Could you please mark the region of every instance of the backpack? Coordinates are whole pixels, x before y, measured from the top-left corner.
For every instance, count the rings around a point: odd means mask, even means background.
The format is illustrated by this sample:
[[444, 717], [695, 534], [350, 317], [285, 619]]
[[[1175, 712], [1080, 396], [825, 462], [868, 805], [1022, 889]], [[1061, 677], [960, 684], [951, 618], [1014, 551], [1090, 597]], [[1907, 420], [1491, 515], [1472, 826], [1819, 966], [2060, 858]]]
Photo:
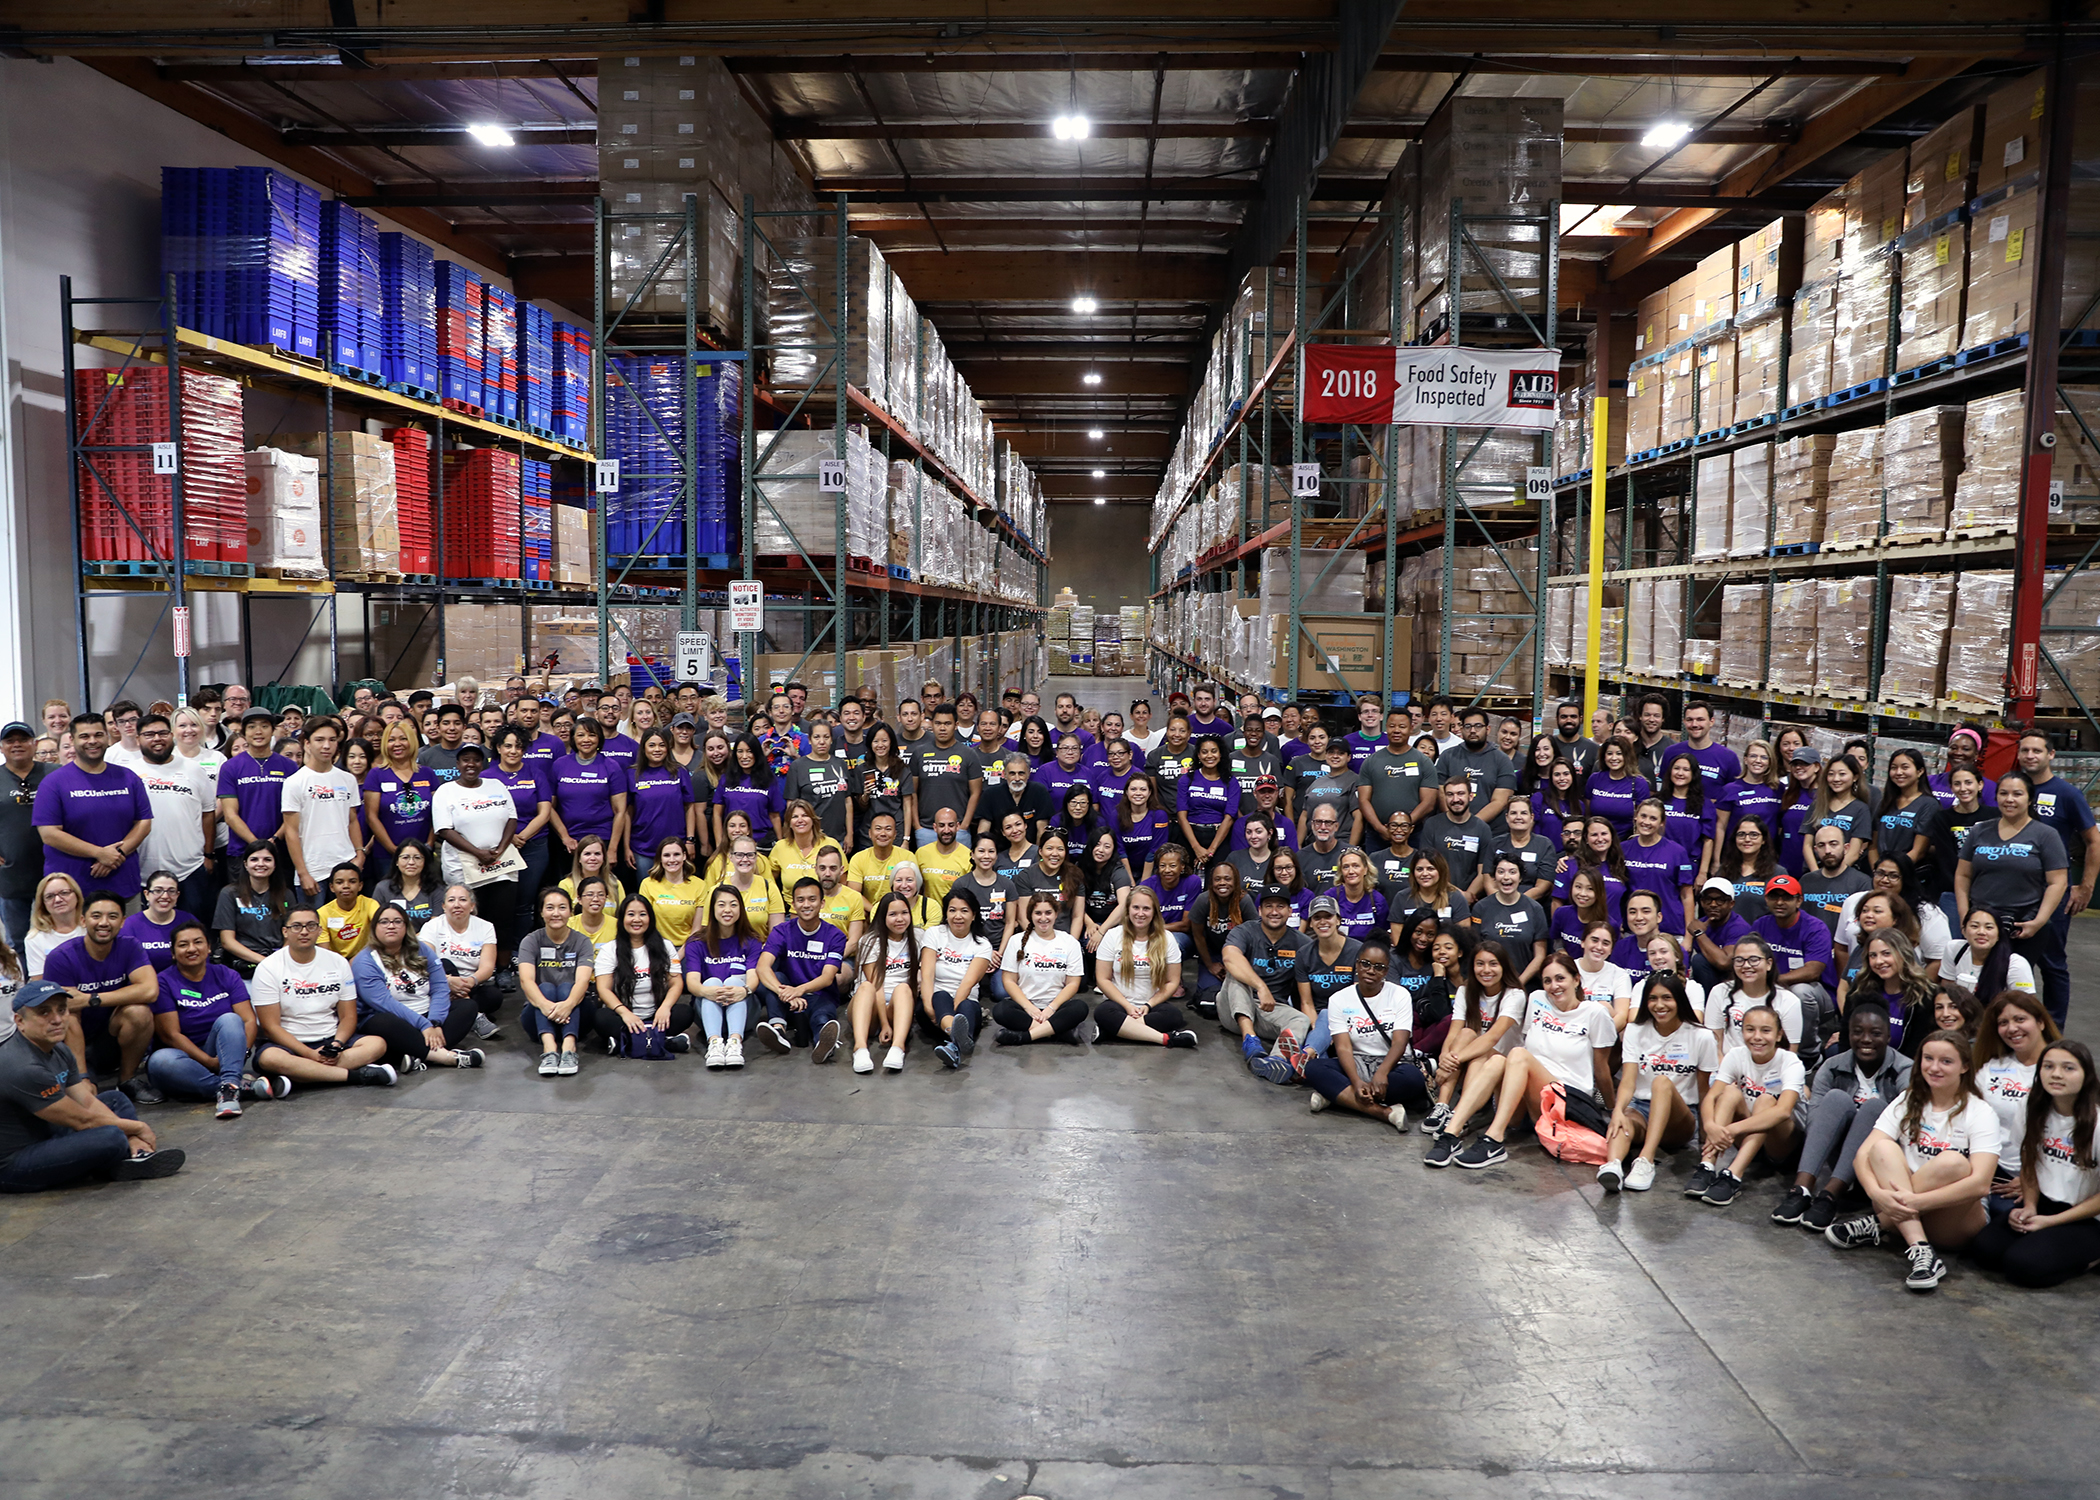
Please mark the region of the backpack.
[[626, 1031], [621, 1038], [621, 1049], [619, 1055], [634, 1060], [668, 1060], [677, 1056], [668, 1047], [665, 1032], [657, 1026], [648, 1025], [639, 1031]]
[[1568, 1119], [1562, 1085], [1549, 1084], [1542, 1088], [1540, 1097], [1541, 1111], [1536, 1126], [1536, 1138], [1542, 1150], [1563, 1162], [1600, 1165], [1608, 1158], [1605, 1137], [1592, 1130]]

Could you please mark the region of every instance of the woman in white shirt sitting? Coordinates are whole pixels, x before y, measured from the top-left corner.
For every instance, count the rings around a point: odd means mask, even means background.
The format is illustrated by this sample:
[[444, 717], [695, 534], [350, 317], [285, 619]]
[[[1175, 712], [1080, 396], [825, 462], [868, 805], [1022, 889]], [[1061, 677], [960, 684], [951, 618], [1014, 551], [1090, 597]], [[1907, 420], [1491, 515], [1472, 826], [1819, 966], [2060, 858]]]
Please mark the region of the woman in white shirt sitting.
[[902, 1071], [914, 1007], [914, 981], [919, 965], [919, 945], [910, 901], [893, 891], [879, 899], [857, 957], [860, 980], [850, 1000], [849, 1018], [852, 1034], [854, 1073], [865, 1074], [875, 1071], [868, 1041], [872, 1023], [879, 1022], [878, 1045], [886, 1046], [885, 1071]]
[[1397, 1098], [1396, 1066], [1406, 1053], [1413, 1029], [1412, 998], [1407, 990], [1386, 980], [1392, 960], [1389, 945], [1378, 936], [1363, 940], [1354, 963], [1355, 985], [1332, 995], [1327, 1009], [1334, 1056], [1309, 1059], [1304, 1076], [1312, 1091], [1309, 1108], [1316, 1114], [1333, 1105], [1383, 1121], [1404, 1133], [1408, 1116]]
[[2038, 1288], [2060, 1285], [2100, 1264], [2100, 1164], [2095, 1151], [2096, 1117], [2100, 1117], [2100, 1077], [2089, 1049], [2082, 1042], [2058, 1040], [2044, 1048], [2022, 1126], [2020, 1204], [2007, 1218], [1994, 1220], [1970, 1242], [1968, 1253], [1979, 1265], [2002, 1271], [2015, 1286]]
[[493, 923], [476, 913], [476, 894], [463, 884], [453, 884], [446, 887], [440, 914], [424, 925], [417, 937], [437, 951], [453, 1001], [475, 1013], [473, 1034], [485, 1039], [497, 1035], [492, 1019], [500, 1007], [500, 994], [494, 981], [497, 956], [497, 934]]
[[1184, 1027], [1182, 1010], [1168, 998], [1176, 992], [1182, 967], [1179, 948], [1160, 920], [1159, 894], [1142, 884], [1131, 891], [1122, 924], [1104, 934], [1095, 955], [1096, 980], [1104, 998], [1094, 1011], [1101, 1042], [1113, 1039], [1172, 1048], [1194, 1049], [1198, 1040], [1195, 1032]]
[[981, 907], [973, 890], [960, 880], [944, 900], [945, 922], [922, 932], [919, 986], [921, 998], [920, 1027], [940, 1039], [934, 1053], [949, 1069], [958, 1068], [972, 1052], [984, 1017], [979, 995], [988, 977], [997, 972], [998, 952], [985, 938]]
[[1544, 1091], [1557, 1088], [1569, 1120], [1603, 1134], [1609, 1125], [1608, 1103], [1613, 1087], [1609, 1062], [1618, 1039], [1610, 1011], [1603, 1004], [1585, 997], [1576, 961], [1563, 954], [1550, 954], [1541, 972], [1542, 990], [1529, 998], [1522, 1045], [1512, 1050], [1506, 1060], [1494, 1118], [1486, 1131], [1450, 1158], [1454, 1165], [1477, 1171], [1506, 1161], [1505, 1135], [1520, 1108], [1535, 1120], [1544, 1111]]
[[[1656, 1157], [1662, 1148], [1677, 1149], [1690, 1142], [1698, 1121], [1698, 1105], [1718, 1064], [1713, 1034], [1700, 1023], [1698, 1006], [1690, 996], [1686, 980], [1679, 974], [1659, 970], [1644, 983], [1638, 1009], [1622, 1040], [1623, 1065], [1607, 1138], [1607, 1160], [1598, 1170], [1598, 1180], [1608, 1192], [1649, 1190], [1653, 1186]], [[1629, 1170], [1624, 1161], [1638, 1140], [1639, 1150]], [[1675, 944], [1665, 933], [1654, 938], [1654, 945]]]
[[1086, 957], [1078, 941], [1056, 927], [1065, 903], [1049, 890], [1040, 890], [1027, 897], [1026, 928], [1008, 943], [1002, 958], [1002, 976], [1009, 998], [994, 1003], [992, 1017], [999, 1028], [995, 1039], [1000, 1046], [1025, 1045], [1054, 1038], [1076, 1045], [1078, 1027], [1087, 1015], [1087, 1006], [1077, 996], [1085, 975]]

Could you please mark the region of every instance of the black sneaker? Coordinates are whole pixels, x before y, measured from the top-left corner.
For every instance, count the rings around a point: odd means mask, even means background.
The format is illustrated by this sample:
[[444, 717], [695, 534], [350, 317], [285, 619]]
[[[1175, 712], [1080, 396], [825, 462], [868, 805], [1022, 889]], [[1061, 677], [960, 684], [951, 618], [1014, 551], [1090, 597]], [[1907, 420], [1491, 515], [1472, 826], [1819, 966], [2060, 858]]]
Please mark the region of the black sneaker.
[[1744, 1183], [1731, 1171], [1720, 1171], [1702, 1196], [1702, 1201], [1712, 1206], [1723, 1207], [1729, 1206], [1741, 1192]]
[[1183, 1029], [1168, 1034], [1167, 1047], [1171, 1049], [1194, 1050], [1198, 1045], [1198, 1036], [1194, 1030]]
[[181, 1169], [186, 1159], [185, 1151], [175, 1148], [164, 1148], [150, 1153], [131, 1157], [112, 1168], [109, 1175], [112, 1181], [137, 1181], [154, 1180], [172, 1176]]
[[1433, 1169], [1445, 1168], [1451, 1165], [1460, 1145], [1460, 1138], [1448, 1132], [1439, 1133], [1431, 1142], [1423, 1159], [1424, 1166]]
[[141, 1068], [133, 1077], [120, 1083], [119, 1088], [138, 1106], [151, 1106], [166, 1103], [165, 1097], [152, 1082], [145, 1070]]
[[838, 1049], [841, 1033], [839, 1023], [834, 1019], [828, 1021], [820, 1028], [814, 1041], [812, 1052], [812, 1062], [816, 1064], [827, 1063]]
[[1835, 1247], [1848, 1250], [1858, 1248], [1878, 1246], [1881, 1241], [1881, 1231], [1876, 1213], [1868, 1212], [1834, 1222], [1825, 1232], [1825, 1238]]
[[1808, 1188], [1797, 1185], [1789, 1188], [1769, 1215], [1771, 1222], [1782, 1225], [1799, 1225], [1813, 1200]]
[[671, 1052], [679, 1054], [686, 1054], [692, 1052], [692, 1038], [687, 1032], [674, 1032], [666, 1038], [666, 1045]]
[[459, 1049], [455, 1055], [455, 1065], [461, 1069], [479, 1069], [486, 1067], [486, 1054], [482, 1049], [476, 1048]]
[[1914, 1292], [1927, 1293], [1934, 1291], [1946, 1275], [1946, 1266], [1928, 1242], [1920, 1242], [1907, 1247], [1905, 1253], [1909, 1268], [1904, 1281], [1905, 1288]]
[[966, 1017], [958, 1015], [954, 1021], [949, 1034], [949, 1043], [959, 1058], [967, 1058], [974, 1051], [975, 1039], [975, 1032]]
[[217, 1089], [215, 1114], [218, 1119], [234, 1119], [242, 1116], [241, 1091], [239, 1086], [231, 1083], [221, 1083]]
[[1001, 1028], [995, 1035], [996, 1045], [1007, 1047], [1028, 1045], [1032, 1040], [1028, 1033], [1008, 1028]]
[[1703, 1198], [1720, 1173], [1714, 1165], [1702, 1163], [1687, 1182], [1682, 1194], [1688, 1198]]
[[398, 1073], [392, 1066], [384, 1063], [371, 1063], [359, 1067], [351, 1072], [349, 1081], [354, 1084], [383, 1087], [394, 1087], [398, 1082]]
[[1460, 1168], [1474, 1170], [1485, 1169], [1507, 1161], [1507, 1152], [1503, 1143], [1483, 1134], [1459, 1151], [1453, 1160], [1454, 1164]]
[[1421, 1132], [1433, 1138], [1446, 1132], [1450, 1124], [1454, 1106], [1447, 1103], [1438, 1103], [1433, 1106], [1431, 1110], [1422, 1120], [1419, 1125]]
[[1827, 1230], [1836, 1219], [1839, 1205], [1837, 1199], [1829, 1193], [1818, 1193], [1813, 1199], [1800, 1221], [1801, 1227], [1811, 1232], [1820, 1234]]

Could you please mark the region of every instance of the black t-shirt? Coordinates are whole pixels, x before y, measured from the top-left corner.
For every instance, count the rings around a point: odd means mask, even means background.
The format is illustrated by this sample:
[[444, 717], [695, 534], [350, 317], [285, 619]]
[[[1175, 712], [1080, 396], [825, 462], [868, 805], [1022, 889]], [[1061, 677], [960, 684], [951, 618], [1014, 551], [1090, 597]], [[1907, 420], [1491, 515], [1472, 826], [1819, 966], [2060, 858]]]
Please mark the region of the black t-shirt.
[[1257, 918], [1255, 903], [1242, 892], [1235, 911], [1227, 913], [1216, 912], [1211, 894], [1207, 891], [1195, 900], [1190, 909], [1191, 930], [1202, 929], [1210, 952], [1214, 959], [1222, 956], [1223, 945], [1232, 932], [1246, 922]]
[[935, 813], [943, 808], [952, 809], [960, 822], [970, 799], [970, 782], [982, 782], [985, 774], [983, 763], [976, 750], [958, 740], [945, 750], [938, 748], [929, 737], [914, 756], [918, 815], [922, 826], [932, 828]]
[[988, 831], [1003, 840], [1002, 824], [1008, 813], [1019, 812], [1029, 821], [1028, 837], [1032, 840], [1040, 837], [1043, 827], [1055, 812], [1048, 789], [1032, 780], [1025, 783], [1017, 799], [1002, 778], [995, 778], [988, 772], [976, 819], [980, 831]]
[[6, 864], [0, 871], [0, 897], [19, 900], [30, 900], [44, 872], [45, 847], [32, 823], [35, 789], [56, 766], [33, 761], [27, 776], [17, 777], [11, 770], [0, 764], [0, 857]]
[[1418, 1034], [1427, 1027], [1450, 1016], [1453, 1008], [1453, 999], [1448, 982], [1427, 965], [1418, 966], [1412, 959], [1395, 959], [1390, 974], [1390, 982], [1408, 991], [1413, 1005], [1413, 1031]]
[[1295, 983], [1309, 984], [1315, 1008], [1324, 1011], [1333, 994], [1355, 984], [1354, 965], [1362, 944], [1353, 939], [1345, 939], [1336, 960], [1330, 962], [1322, 960], [1317, 939], [1308, 935], [1298, 953], [1293, 976]]
[[836, 840], [843, 840], [846, 833], [847, 804], [850, 793], [850, 777], [843, 760], [836, 757], [820, 761], [812, 757], [801, 757], [793, 761], [785, 794], [788, 800], [806, 800], [816, 809], [823, 834]]
[[1089, 920], [1097, 924], [1103, 922], [1114, 912], [1120, 892], [1130, 887], [1133, 883], [1128, 872], [1120, 861], [1113, 864], [1097, 879], [1087, 886], [1084, 899], [1085, 910]]
[[1302, 883], [1306, 890], [1319, 893], [1333, 889], [1337, 882], [1336, 870], [1342, 851], [1346, 846], [1338, 841], [1332, 850], [1324, 854], [1308, 843], [1297, 855]]
[[232, 930], [238, 942], [251, 951], [266, 957], [282, 946], [282, 925], [289, 898], [273, 902], [268, 894], [229, 885], [220, 892], [214, 917], [214, 932]]
[[1931, 834], [1933, 859], [1936, 864], [1939, 878], [1939, 890], [1950, 891], [1954, 889], [1954, 880], [1962, 843], [1974, 824], [1997, 817], [1996, 809], [1980, 802], [1974, 813], [1945, 807]]

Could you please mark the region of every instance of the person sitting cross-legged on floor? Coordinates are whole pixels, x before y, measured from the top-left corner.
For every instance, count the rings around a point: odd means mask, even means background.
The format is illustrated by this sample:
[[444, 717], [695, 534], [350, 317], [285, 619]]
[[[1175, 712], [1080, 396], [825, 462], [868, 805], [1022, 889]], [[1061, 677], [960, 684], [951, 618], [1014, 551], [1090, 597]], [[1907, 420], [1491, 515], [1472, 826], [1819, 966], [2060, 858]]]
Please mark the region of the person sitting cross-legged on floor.
[[57, 984], [32, 979], [10, 998], [17, 1030], [0, 1045], [0, 1193], [25, 1193], [61, 1187], [96, 1178], [124, 1181], [166, 1177], [181, 1169], [185, 1155], [180, 1149], [160, 1149], [154, 1131], [138, 1119], [131, 1099], [115, 1088], [98, 1094], [65, 1041], [70, 996]]
[[475, 1068], [486, 1066], [482, 1050], [463, 1046], [479, 1012], [450, 986], [436, 947], [413, 934], [405, 908], [391, 904], [378, 909], [367, 944], [350, 963], [358, 998], [361, 1030], [383, 1038], [408, 1072], [430, 1067]]
[[1334, 1056], [1313, 1058], [1307, 1063], [1304, 1077], [1313, 1090], [1309, 1108], [1317, 1114], [1332, 1105], [1379, 1120], [1404, 1133], [1408, 1121], [1402, 1095], [1427, 1103], [1422, 1074], [1413, 1064], [1403, 1063], [1413, 1029], [1412, 997], [1406, 989], [1387, 980], [1392, 961], [1390, 946], [1381, 936], [1363, 939], [1354, 967], [1355, 985], [1332, 995], [1327, 1011]]
[[231, 968], [209, 962], [210, 948], [206, 928], [194, 921], [183, 921], [171, 933], [172, 964], [160, 972], [153, 1011], [158, 1045], [148, 1058], [147, 1067], [157, 1088], [168, 1098], [214, 1101], [219, 1119], [239, 1118], [243, 1096], [265, 1099], [290, 1095], [291, 1079], [262, 1075], [244, 1089], [243, 1074], [258, 1032], [247, 984]]
[[282, 926], [284, 945], [259, 963], [249, 989], [260, 1037], [250, 1064], [258, 1074], [285, 1076], [304, 1084], [392, 1086], [398, 1081], [397, 1069], [383, 1061], [389, 1049], [385, 1037], [359, 1031], [356, 982], [347, 961], [319, 946], [321, 920], [313, 903], [295, 898]]

